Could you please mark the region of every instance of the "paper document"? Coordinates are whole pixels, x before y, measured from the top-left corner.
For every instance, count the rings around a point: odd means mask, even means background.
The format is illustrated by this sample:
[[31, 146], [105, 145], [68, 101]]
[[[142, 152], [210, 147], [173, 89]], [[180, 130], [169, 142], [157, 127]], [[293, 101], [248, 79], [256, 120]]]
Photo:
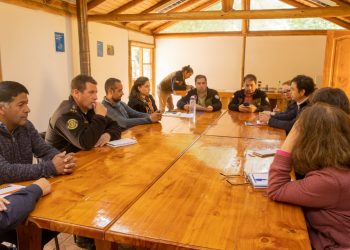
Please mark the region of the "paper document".
[[13, 184], [9, 184], [11, 185], [8, 185], [2, 188], [0, 188], [0, 198], [3, 198], [23, 188], [25, 188], [25, 186]]
[[121, 138], [123, 139], [115, 140], [111, 141], [106, 144], [112, 147], [119, 147], [135, 144], [137, 143], [137, 141], [133, 139], [129, 138]]
[[193, 118], [193, 114], [189, 113], [177, 112], [176, 112], [169, 111], [165, 112], [161, 115], [167, 117], [172, 117], [187, 118]]
[[266, 173], [249, 173], [248, 175], [248, 179], [254, 188], [267, 188], [268, 186], [268, 174]]

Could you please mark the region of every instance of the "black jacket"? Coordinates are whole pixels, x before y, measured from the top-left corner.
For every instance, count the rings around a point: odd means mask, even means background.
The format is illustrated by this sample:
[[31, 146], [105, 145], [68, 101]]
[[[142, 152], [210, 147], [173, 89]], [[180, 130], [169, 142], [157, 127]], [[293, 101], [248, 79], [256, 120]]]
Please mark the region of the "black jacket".
[[80, 150], [88, 150], [94, 147], [94, 146], [102, 134], [108, 132], [111, 136], [111, 140], [121, 139], [121, 129], [115, 121], [108, 117], [95, 114], [93, 109], [89, 110], [85, 115], [79, 108], [72, 97], [71, 95], [69, 100], [63, 101], [50, 119], [48, 129], [46, 135], [46, 142], [61, 151], [72, 152], [76, 152]]
[[[258, 89], [257, 88], [253, 94], [253, 103], [257, 108], [256, 112], [261, 112], [265, 110], [270, 110], [270, 104], [267, 96], [266, 93]], [[239, 111], [239, 106], [244, 103], [245, 97], [245, 90], [243, 89], [238, 91], [234, 92], [234, 97], [229, 104], [228, 108], [233, 111]]]
[[[128, 102], [128, 106], [137, 111], [145, 113], [152, 113], [148, 106], [148, 103], [138, 98], [134, 97], [130, 97]], [[157, 107], [155, 103], [155, 101], [152, 95], [149, 95], [150, 100], [151, 100], [154, 112], [157, 111]]]
[[[302, 103], [298, 109], [298, 105], [295, 102], [289, 105], [288, 106], [286, 111], [271, 117], [269, 120], [268, 125], [272, 127], [277, 128], [284, 129], [286, 132], [288, 134], [292, 128], [297, 119], [298, 116], [303, 109], [309, 105], [309, 101], [305, 101], [307, 102]], [[287, 115], [287, 110], [289, 110], [289, 111]]]
[[[213, 107], [213, 111], [216, 111], [221, 109], [222, 108], [222, 104], [220, 100], [220, 98], [217, 91], [213, 89], [207, 88], [207, 95], [205, 101], [205, 103], [206, 107], [211, 106]], [[189, 91], [186, 96], [184, 96], [177, 102], [177, 106], [179, 109], [183, 109], [186, 104], [189, 104], [191, 95], [192, 96], [196, 96], [196, 101], [198, 105], [198, 100], [197, 89], [193, 89]]]

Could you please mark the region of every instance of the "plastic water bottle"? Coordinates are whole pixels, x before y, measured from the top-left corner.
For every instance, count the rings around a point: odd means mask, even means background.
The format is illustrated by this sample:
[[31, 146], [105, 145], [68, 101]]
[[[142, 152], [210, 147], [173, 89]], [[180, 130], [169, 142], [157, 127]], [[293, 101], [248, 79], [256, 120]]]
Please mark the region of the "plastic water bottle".
[[193, 121], [194, 123], [196, 120], [196, 96], [194, 95], [193, 94], [190, 98], [189, 109], [189, 113], [192, 114], [193, 114], [192, 122]]

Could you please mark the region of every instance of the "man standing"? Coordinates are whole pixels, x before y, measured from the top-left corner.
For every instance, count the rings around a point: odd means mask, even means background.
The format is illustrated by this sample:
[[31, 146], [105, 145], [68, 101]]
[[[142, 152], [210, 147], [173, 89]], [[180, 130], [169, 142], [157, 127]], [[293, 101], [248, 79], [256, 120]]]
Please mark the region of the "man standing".
[[[0, 184], [12, 182], [16, 182], [37, 179], [44, 177], [50, 177], [55, 175], [72, 173], [75, 166], [75, 157], [71, 154], [61, 153], [57, 150], [44, 142], [33, 125], [28, 119], [28, 115], [30, 111], [28, 104], [28, 90], [21, 84], [17, 82], [7, 81], [0, 83], [0, 174]], [[38, 164], [32, 164], [33, 160], [33, 154], [43, 160]]]
[[237, 111], [244, 112], [248, 113], [261, 112], [265, 110], [270, 110], [270, 104], [266, 93], [256, 88], [257, 79], [255, 75], [251, 74], [247, 74], [243, 79], [244, 89], [235, 92], [234, 97], [229, 104], [229, 109], [233, 111]]
[[124, 95], [123, 90], [123, 86], [120, 80], [115, 78], [108, 78], [105, 83], [105, 87], [106, 95], [102, 103], [107, 109], [107, 115], [112, 119], [117, 122], [120, 127], [124, 130], [137, 125], [154, 123], [160, 121], [162, 116], [159, 112], [155, 112], [150, 114], [146, 113], [139, 112], [131, 108], [125, 103], [121, 101], [122, 96]]
[[217, 91], [213, 89], [208, 88], [207, 85], [207, 80], [206, 76], [202, 75], [197, 75], [195, 78], [195, 86], [196, 88], [189, 91], [186, 96], [184, 96], [178, 101], [177, 106], [180, 109], [189, 110], [189, 104], [191, 96], [195, 96], [196, 98], [196, 110], [209, 112], [216, 111], [221, 109], [222, 105], [220, 98]]
[[107, 110], [101, 103], [97, 102], [97, 82], [90, 76], [82, 75], [78, 75], [71, 81], [71, 94], [68, 100], [63, 101], [54, 113], [49, 122], [48, 130], [46, 134], [46, 141], [51, 145], [61, 151], [74, 152], [81, 150], [88, 150], [94, 147], [104, 146], [108, 141], [113, 140], [120, 139], [121, 135], [121, 130], [117, 123], [106, 116]]

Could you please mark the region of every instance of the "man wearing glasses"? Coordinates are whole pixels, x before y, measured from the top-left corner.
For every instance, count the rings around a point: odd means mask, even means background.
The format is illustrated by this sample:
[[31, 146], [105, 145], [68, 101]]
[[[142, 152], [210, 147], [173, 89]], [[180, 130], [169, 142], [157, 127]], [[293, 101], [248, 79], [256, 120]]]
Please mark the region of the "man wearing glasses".
[[302, 109], [308, 105], [308, 97], [313, 93], [315, 85], [312, 78], [303, 75], [299, 75], [289, 82], [283, 83], [282, 90], [283, 97], [290, 102], [287, 108], [284, 112], [273, 112], [265, 111], [259, 114], [259, 120], [267, 124], [272, 127], [284, 129], [286, 132], [288, 134], [297, 118], [298, 114], [302, 111]]

